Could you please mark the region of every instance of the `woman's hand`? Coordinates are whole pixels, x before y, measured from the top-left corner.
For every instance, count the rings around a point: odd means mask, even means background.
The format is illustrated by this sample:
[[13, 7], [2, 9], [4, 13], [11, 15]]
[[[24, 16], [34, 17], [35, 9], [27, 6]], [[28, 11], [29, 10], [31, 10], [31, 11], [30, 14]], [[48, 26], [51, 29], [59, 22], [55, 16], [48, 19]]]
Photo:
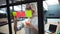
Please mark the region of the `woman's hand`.
[[33, 28], [32, 24], [30, 22], [26, 22], [27, 27], [32, 28]]
[[34, 25], [29, 22], [26, 22], [27, 27], [28, 27], [36, 31], [37, 34], [38, 34], [38, 30], [34, 27]]

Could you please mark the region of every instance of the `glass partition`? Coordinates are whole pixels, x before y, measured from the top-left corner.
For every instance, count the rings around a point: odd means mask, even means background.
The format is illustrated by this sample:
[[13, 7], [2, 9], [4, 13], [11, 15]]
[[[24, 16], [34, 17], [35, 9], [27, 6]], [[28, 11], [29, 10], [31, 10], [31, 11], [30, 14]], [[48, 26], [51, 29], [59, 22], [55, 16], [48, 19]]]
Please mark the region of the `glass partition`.
[[6, 5], [6, 0], [0, 0], [0, 6], [5, 5]]
[[9, 0], [10, 5], [12, 3], [14, 3], [22, 1], [27, 1], [25, 0]]
[[[11, 10], [11, 14], [13, 18], [13, 23], [12, 23], [12, 31], [13, 31], [13, 34], [17, 33], [16, 34], [30, 34], [30, 33], [33, 33], [34, 34], [33, 32], [35, 32], [33, 28], [28, 27], [27, 22], [31, 22], [30, 24], [32, 24], [35, 29], [38, 30], [38, 10], [37, 10], [37, 2], [33, 2], [33, 3], [26, 3], [27, 4], [17, 5], [12, 7], [11, 5], [10, 10]], [[16, 14], [16, 16], [18, 16], [18, 17], [16, 17], [12, 15], [13, 12], [17, 12], [13, 14]], [[20, 17], [24, 15], [25, 17]], [[17, 32], [16, 29], [14, 27], [16, 27], [17, 28]], [[28, 15], [30, 15], [29, 17]], [[15, 21], [15, 19], [17, 20]], [[31, 10], [32, 10], [32, 13]], [[31, 17], [32, 14], [32, 17]], [[35, 21], [35, 20], [37, 20]], [[31, 31], [33, 31], [31, 32]], [[28, 11], [27, 10], [28, 10]], [[26, 11], [27, 11], [27, 12]], [[27, 12], [28, 12], [28, 13]], [[30, 12], [30, 13], [29, 12]], [[28, 14], [29, 13], [29, 14]], [[35, 19], [36, 18], [36, 19]], [[32, 23], [33, 22], [33, 23]], [[35, 25], [34, 24], [35, 24]], [[16, 31], [16, 32], [15, 32]], [[36, 33], [37, 33], [37, 32]]]
[[[60, 23], [60, 15], [59, 14], [60, 13], [60, 9], [59, 8], [60, 8], [59, 1], [58, 0], [45, 0], [45, 1], [43, 1], [43, 8], [44, 10], [43, 10], [43, 14], [44, 14], [44, 32], [45, 32], [45, 34], [49, 34], [50, 33], [52, 34], [54, 33], [54, 34], [57, 34], [60, 29], [59, 27], [60, 25], [59, 23]], [[52, 28], [52, 27], [55, 27], [55, 24], [57, 26], [56, 29], [55, 28]], [[51, 27], [51, 24], [52, 24], [52, 27]], [[55, 30], [57, 30], [55, 31]], [[54, 29], [55, 29], [55, 30]], [[54, 32], [53, 31], [54, 31]]]
[[9, 30], [8, 21], [7, 10], [6, 8], [0, 8], [0, 34], [9, 34]]

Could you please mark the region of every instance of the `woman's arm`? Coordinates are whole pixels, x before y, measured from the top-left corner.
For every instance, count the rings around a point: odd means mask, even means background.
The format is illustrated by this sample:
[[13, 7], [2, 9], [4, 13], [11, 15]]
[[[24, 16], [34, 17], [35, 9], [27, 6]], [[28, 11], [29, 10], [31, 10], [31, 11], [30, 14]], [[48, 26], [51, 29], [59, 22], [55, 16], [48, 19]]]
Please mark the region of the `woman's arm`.
[[[35, 15], [36, 9], [31, 6], [33, 5], [28, 4], [26, 8], [28, 9], [26, 10], [32, 10], [32, 17], [29, 19], [33, 19], [31, 18], [35, 17]], [[38, 34], [38, 29], [34, 27], [34, 25], [30, 23], [27, 23], [27, 26], [32, 29], [36, 31], [37, 34]]]
[[32, 24], [27, 25], [28, 27], [36, 31], [37, 34], [38, 34], [38, 29], [33, 26], [35, 25]]
[[14, 30], [17, 31], [16, 28], [17, 30], [17, 19], [18, 18], [14, 17]]
[[31, 24], [33, 30], [35, 30], [37, 34], [38, 34], [38, 29], [36, 28]]

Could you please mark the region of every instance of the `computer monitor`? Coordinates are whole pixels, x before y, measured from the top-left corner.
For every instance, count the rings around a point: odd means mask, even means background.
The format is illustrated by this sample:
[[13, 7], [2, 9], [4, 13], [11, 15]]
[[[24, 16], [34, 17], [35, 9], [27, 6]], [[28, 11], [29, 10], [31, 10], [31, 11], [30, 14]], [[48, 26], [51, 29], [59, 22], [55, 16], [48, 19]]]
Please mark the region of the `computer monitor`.
[[50, 24], [49, 29], [50, 32], [56, 32], [57, 26], [57, 25]]

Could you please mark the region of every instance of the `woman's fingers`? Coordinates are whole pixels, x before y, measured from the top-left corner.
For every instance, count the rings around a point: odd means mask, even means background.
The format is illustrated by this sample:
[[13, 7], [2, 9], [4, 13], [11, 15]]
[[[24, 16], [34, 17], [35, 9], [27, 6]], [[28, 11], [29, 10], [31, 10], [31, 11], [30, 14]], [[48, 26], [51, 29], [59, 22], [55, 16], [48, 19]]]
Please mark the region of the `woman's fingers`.
[[33, 28], [32, 24], [30, 22], [26, 22], [27, 27], [32, 28]]
[[29, 26], [30, 24], [30, 22], [26, 22], [26, 25]]

